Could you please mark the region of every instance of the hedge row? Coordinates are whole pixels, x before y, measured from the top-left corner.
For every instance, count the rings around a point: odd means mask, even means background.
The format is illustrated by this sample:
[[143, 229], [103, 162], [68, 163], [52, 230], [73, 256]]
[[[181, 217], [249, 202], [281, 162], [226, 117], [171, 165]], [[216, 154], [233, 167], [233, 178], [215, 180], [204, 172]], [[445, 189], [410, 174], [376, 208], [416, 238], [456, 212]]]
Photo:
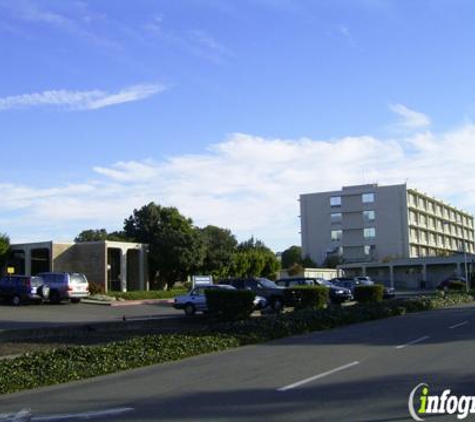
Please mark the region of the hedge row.
[[239, 346], [239, 341], [235, 337], [218, 334], [197, 336], [185, 335], [156, 335], [140, 337], [125, 341], [111, 343], [101, 346], [80, 346], [57, 349], [53, 351], [29, 353], [14, 359], [0, 361], [0, 394], [14, 393], [13, 392], [103, 375], [140, 367], [182, 359], [200, 354], [213, 352]]
[[255, 293], [247, 290], [207, 289], [205, 291], [208, 314], [212, 316], [227, 321], [237, 320], [249, 318], [254, 309], [254, 305]]
[[0, 394], [12, 393], [17, 391], [72, 381], [180, 359], [240, 346], [315, 331], [328, 329], [349, 324], [384, 318], [392, 316], [444, 307], [473, 301], [473, 297], [465, 294], [449, 294], [406, 300], [400, 299], [371, 304], [359, 304], [347, 307], [336, 306], [318, 310], [306, 310], [269, 317], [256, 318], [228, 323], [212, 324], [208, 331], [195, 335], [155, 335], [140, 337], [125, 341], [111, 343], [101, 346], [90, 346], [70, 347], [47, 352], [30, 353], [14, 359], [0, 361]]
[[312, 309], [323, 309], [327, 305], [329, 298], [329, 290], [327, 287], [319, 286], [294, 286], [285, 289], [284, 293], [285, 295], [285, 304], [288, 306], [293, 306], [295, 310]]
[[354, 297], [357, 302], [362, 303], [375, 303], [383, 301], [384, 291], [385, 287], [383, 285], [375, 284], [373, 285], [360, 285], [355, 287], [354, 292]]

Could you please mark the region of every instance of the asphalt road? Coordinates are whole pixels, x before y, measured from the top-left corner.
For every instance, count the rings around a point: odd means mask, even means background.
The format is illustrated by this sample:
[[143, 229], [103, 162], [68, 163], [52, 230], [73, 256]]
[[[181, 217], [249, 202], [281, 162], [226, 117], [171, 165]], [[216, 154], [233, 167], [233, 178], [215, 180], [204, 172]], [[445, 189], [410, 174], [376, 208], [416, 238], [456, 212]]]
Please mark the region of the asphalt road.
[[[89, 414], [90, 420], [127, 421], [327, 421], [375, 422], [411, 420], [407, 408], [408, 397], [412, 389], [422, 382], [429, 384], [433, 393], [449, 388], [457, 395], [475, 395], [475, 305], [409, 315], [350, 326], [194, 358], [75, 383], [0, 397], [0, 413], [16, 412], [31, 407], [34, 421], [77, 420], [78, 413], [106, 411]], [[436, 420], [457, 420], [455, 416], [440, 416]], [[51, 418], [66, 413], [68, 417]]]
[[124, 316], [129, 320], [141, 318], [148, 318], [167, 317], [175, 315], [182, 316], [183, 312], [178, 311], [169, 306], [165, 306], [161, 304], [113, 307], [101, 305], [75, 304], [68, 303], [52, 304], [47, 304], [40, 305], [28, 305], [16, 307], [3, 304], [0, 305], [0, 333], [4, 330], [38, 328], [42, 327], [63, 326], [74, 324], [101, 322], [107, 322], [121, 320]]

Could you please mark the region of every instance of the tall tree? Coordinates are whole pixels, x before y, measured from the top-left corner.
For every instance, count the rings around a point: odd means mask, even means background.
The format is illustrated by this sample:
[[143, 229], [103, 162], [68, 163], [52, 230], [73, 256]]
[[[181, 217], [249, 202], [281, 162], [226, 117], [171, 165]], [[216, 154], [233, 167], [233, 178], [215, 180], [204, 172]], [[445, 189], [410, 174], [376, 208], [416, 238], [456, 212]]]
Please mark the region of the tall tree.
[[3, 268], [5, 265], [7, 261], [8, 255], [10, 248], [10, 240], [7, 234], [1, 233], [0, 234], [0, 272], [1, 274]]
[[234, 258], [234, 264], [232, 268], [234, 274], [241, 277], [248, 276], [260, 276], [264, 277], [275, 278], [280, 268], [280, 263], [273, 251], [269, 248], [260, 240], [255, 240], [253, 237], [248, 240], [243, 242], [238, 245]]
[[281, 255], [282, 263], [282, 267], [287, 269], [292, 267], [295, 264], [302, 264], [302, 248], [299, 246], [294, 245], [292, 246], [291, 246], [287, 249], [283, 251]]
[[107, 230], [102, 228], [103, 229], [94, 229], [84, 230], [80, 233], [79, 233], [75, 239], [76, 244], [77, 243], [95, 241], [103, 241], [107, 240], [112, 241], [125, 241], [129, 240], [125, 232], [121, 231], [115, 231], [108, 234]]
[[77, 236], [74, 240], [77, 243], [93, 241], [96, 241], [107, 240], [108, 233], [107, 233], [106, 229], [101, 228], [103, 229], [94, 229], [84, 230], [80, 233]]
[[201, 235], [198, 229], [193, 226], [192, 220], [181, 215], [175, 207], [163, 207], [152, 202], [138, 210], [134, 210], [133, 215], [124, 221], [124, 233], [130, 238], [138, 242], [149, 244], [149, 261], [150, 281], [154, 284], [161, 287], [165, 285], [171, 287], [178, 280], [183, 280], [191, 273], [201, 266], [204, 258], [204, 249]]
[[210, 274], [216, 277], [220, 278], [229, 276], [233, 261], [233, 257], [237, 244], [237, 240], [230, 230], [221, 228], [216, 226], [209, 225], [201, 229], [200, 229], [205, 250], [203, 264], [200, 271], [204, 274]]

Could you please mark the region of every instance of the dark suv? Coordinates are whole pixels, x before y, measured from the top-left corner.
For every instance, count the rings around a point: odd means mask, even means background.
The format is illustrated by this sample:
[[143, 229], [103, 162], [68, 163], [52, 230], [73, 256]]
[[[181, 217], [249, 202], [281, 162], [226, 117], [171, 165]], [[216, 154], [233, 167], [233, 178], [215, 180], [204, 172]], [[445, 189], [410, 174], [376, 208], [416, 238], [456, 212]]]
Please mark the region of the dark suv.
[[48, 299], [50, 289], [49, 288], [41, 277], [33, 277], [21, 275], [9, 275], [0, 279], [0, 298], [9, 301], [13, 306], [18, 306], [24, 302], [30, 301], [41, 302], [44, 300]]
[[284, 289], [278, 286], [272, 281], [265, 278], [233, 278], [231, 279], [223, 279], [219, 281], [219, 284], [232, 286], [239, 290], [251, 290], [258, 296], [264, 297], [272, 309], [279, 312], [284, 306]]

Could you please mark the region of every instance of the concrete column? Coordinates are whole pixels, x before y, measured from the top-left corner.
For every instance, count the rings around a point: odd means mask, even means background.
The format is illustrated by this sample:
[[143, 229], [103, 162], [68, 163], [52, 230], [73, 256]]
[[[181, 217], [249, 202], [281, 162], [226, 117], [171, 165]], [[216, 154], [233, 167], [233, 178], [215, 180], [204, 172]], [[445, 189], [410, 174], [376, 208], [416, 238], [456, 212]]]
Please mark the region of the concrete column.
[[461, 263], [459, 261], [456, 265], [457, 276], [459, 277], [463, 276], [462, 275]]
[[428, 265], [424, 264], [422, 266], [422, 281], [425, 281], [426, 283], [426, 287], [427, 285], [427, 266]]
[[28, 247], [24, 249], [24, 255], [25, 271], [25, 275], [30, 276], [31, 276], [31, 249]]
[[392, 265], [389, 266], [390, 278], [390, 287], [394, 288], [394, 266]]
[[366, 275], [366, 266], [364, 265], [362, 265], [362, 276], [365, 277]]
[[126, 292], [127, 290], [127, 249], [121, 249], [120, 267], [121, 269], [120, 277], [120, 281], [121, 291]]
[[139, 289], [142, 290], [146, 290], [145, 281], [145, 253], [144, 248], [142, 245], [140, 249], [139, 260]]

